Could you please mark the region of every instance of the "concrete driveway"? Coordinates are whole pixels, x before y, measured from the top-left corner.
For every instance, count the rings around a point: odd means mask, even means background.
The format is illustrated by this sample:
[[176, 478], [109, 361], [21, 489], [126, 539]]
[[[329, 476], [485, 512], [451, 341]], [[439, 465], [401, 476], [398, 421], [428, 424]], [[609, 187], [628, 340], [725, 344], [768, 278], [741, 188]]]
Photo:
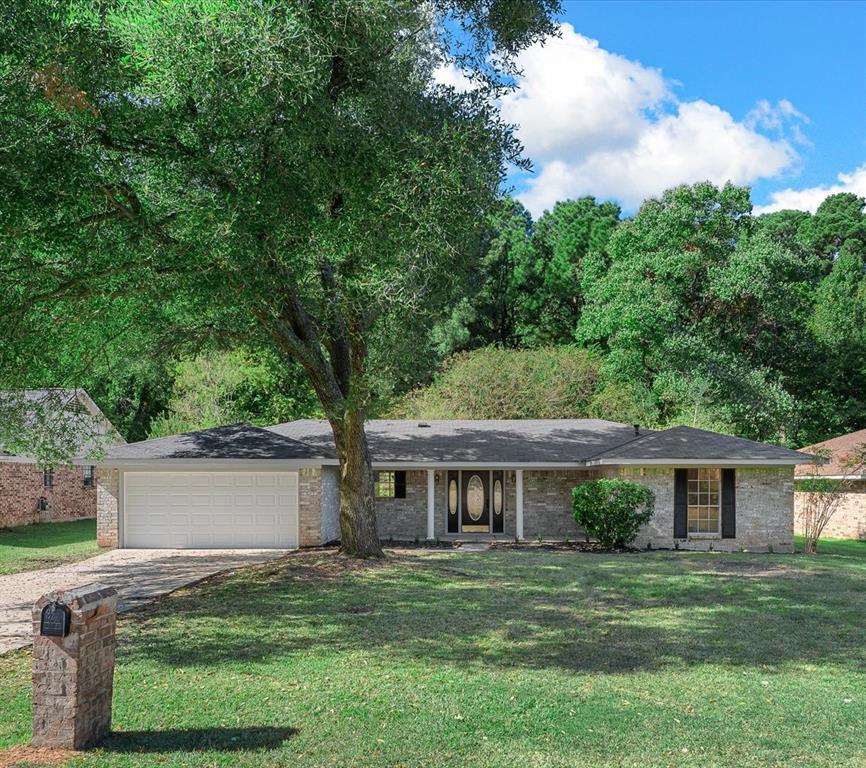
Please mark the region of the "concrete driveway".
[[97, 581], [119, 590], [119, 611], [130, 610], [177, 589], [215, 574], [276, 559], [286, 554], [288, 550], [172, 550], [116, 549], [79, 562], [53, 568], [0, 576], [0, 654], [29, 645], [31, 641], [31, 607], [41, 595], [58, 588], [82, 586]]

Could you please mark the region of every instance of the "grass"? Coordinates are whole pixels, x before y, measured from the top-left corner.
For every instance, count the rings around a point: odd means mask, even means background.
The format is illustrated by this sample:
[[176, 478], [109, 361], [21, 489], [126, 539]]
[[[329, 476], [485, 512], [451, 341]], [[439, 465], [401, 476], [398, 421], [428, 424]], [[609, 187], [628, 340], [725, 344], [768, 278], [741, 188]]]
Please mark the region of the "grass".
[[[314, 551], [209, 580], [120, 618], [113, 735], [100, 749], [72, 758], [72, 766], [454, 766], [749, 767], [864, 766], [866, 759], [866, 543], [828, 544], [818, 556], [656, 552], [618, 555], [523, 550], [459, 554], [425, 550], [392, 554], [383, 562], [355, 563], [335, 554]], [[0, 746], [26, 743], [30, 730], [29, 653], [0, 656]]]
[[96, 522], [93, 518], [67, 522], [36, 524], [11, 528], [0, 528], [0, 575], [51, 567], [83, 559], [98, 554], [100, 550], [96, 543]]

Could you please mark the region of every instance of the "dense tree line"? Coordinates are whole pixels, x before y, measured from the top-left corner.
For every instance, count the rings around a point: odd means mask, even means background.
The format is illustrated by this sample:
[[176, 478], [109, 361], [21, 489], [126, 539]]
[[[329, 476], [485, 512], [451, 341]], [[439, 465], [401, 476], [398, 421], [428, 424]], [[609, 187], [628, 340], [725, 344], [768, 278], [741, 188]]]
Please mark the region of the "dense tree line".
[[[465, 295], [437, 327], [435, 338], [443, 354], [491, 345], [513, 348], [574, 344], [596, 353], [599, 364], [599, 393], [605, 392], [610, 416], [631, 414], [649, 424], [688, 423], [756, 438], [800, 445], [866, 425], [866, 220], [863, 200], [851, 194], [830, 195], [813, 215], [795, 210], [753, 217], [749, 189], [705, 183], [677, 188], [646, 202], [634, 216], [623, 220], [616, 205], [589, 199], [561, 202], [534, 222], [520, 204], [507, 198], [485, 226], [470, 260]], [[492, 357], [489, 371], [473, 370], [478, 387], [499, 387], [501, 362]], [[453, 363], [433, 388], [443, 389], [455, 375]], [[413, 401], [427, 403], [438, 396], [430, 393]], [[572, 410], [558, 415], [586, 415]]]

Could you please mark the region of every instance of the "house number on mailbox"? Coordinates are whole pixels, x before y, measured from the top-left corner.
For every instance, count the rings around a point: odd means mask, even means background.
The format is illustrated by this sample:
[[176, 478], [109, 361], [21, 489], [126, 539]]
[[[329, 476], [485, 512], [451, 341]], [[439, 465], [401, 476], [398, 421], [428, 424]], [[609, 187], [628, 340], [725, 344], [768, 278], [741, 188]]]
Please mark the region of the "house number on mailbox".
[[69, 634], [70, 626], [70, 609], [65, 605], [57, 603], [50, 603], [43, 608], [41, 615], [40, 634], [44, 636], [51, 636], [64, 637]]

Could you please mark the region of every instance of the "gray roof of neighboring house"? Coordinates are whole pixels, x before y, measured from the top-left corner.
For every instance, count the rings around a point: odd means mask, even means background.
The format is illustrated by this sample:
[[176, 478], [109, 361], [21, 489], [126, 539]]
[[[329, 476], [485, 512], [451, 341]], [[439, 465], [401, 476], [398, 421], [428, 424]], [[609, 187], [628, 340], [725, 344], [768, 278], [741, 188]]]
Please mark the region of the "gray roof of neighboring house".
[[786, 448], [686, 426], [678, 426], [661, 431], [643, 435], [622, 446], [609, 449], [594, 457], [590, 463], [610, 463], [646, 461], [656, 462], [686, 460], [731, 461], [760, 461], [798, 463], [811, 461], [808, 455]]
[[[522, 465], [583, 465], [649, 462], [653, 463], [686, 461], [794, 463], [809, 461], [809, 457], [792, 450], [689, 427], [676, 427], [662, 431], [642, 430], [637, 437], [633, 426], [602, 420], [580, 419], [566, 420], [370, 420], [365, 425], [372, 460], [378, 464], [475, 463]], [[301, 420], [265, 428], [238, 424], [109, 448], [105, 462], [170, 459], [273, 459], [335, 463], [336, 455], [331, 425], [324, 420]]]
[[[619, 423], [590, 419], [564, 420], [371, 420], [365, 424], [372, 460], [376, 462], [449, 462], [532, 463], [579, 463], [598, 452], [634, 439], [634, 427]], [[269, 431], [301, 441], [331, 455], [336, 455], [331, 427], [326, 420], [301, 420], [269, 427]]]
[[114, 446], [106, 451], [105, 462], [110, 464], [112, 460], [195, 459], [262, 459], [299, 460], [328, 458], [312, 447], [264, 429], [248, 424], [234, 424], [160, 438]]
[[[99, 452], [106, 444], [123, 442], [122, 436], [118, 433], [86, 391], [80, 388], [46, 388], [22, 390], [0, 390], [0, 418], [7, 417], [11, 421], [5, 425], [18, 435], [23, 434], [30, 448], [35, 448], [34, 442], [57, 449], [69, 450], [78, 458], [86, 457], [94, 452]], [[10, 461], [34, 461], [27, 451], [16, 453], [0, 444], [0, 457]], [[0, 438], [5, 430], [0, 427]]]

